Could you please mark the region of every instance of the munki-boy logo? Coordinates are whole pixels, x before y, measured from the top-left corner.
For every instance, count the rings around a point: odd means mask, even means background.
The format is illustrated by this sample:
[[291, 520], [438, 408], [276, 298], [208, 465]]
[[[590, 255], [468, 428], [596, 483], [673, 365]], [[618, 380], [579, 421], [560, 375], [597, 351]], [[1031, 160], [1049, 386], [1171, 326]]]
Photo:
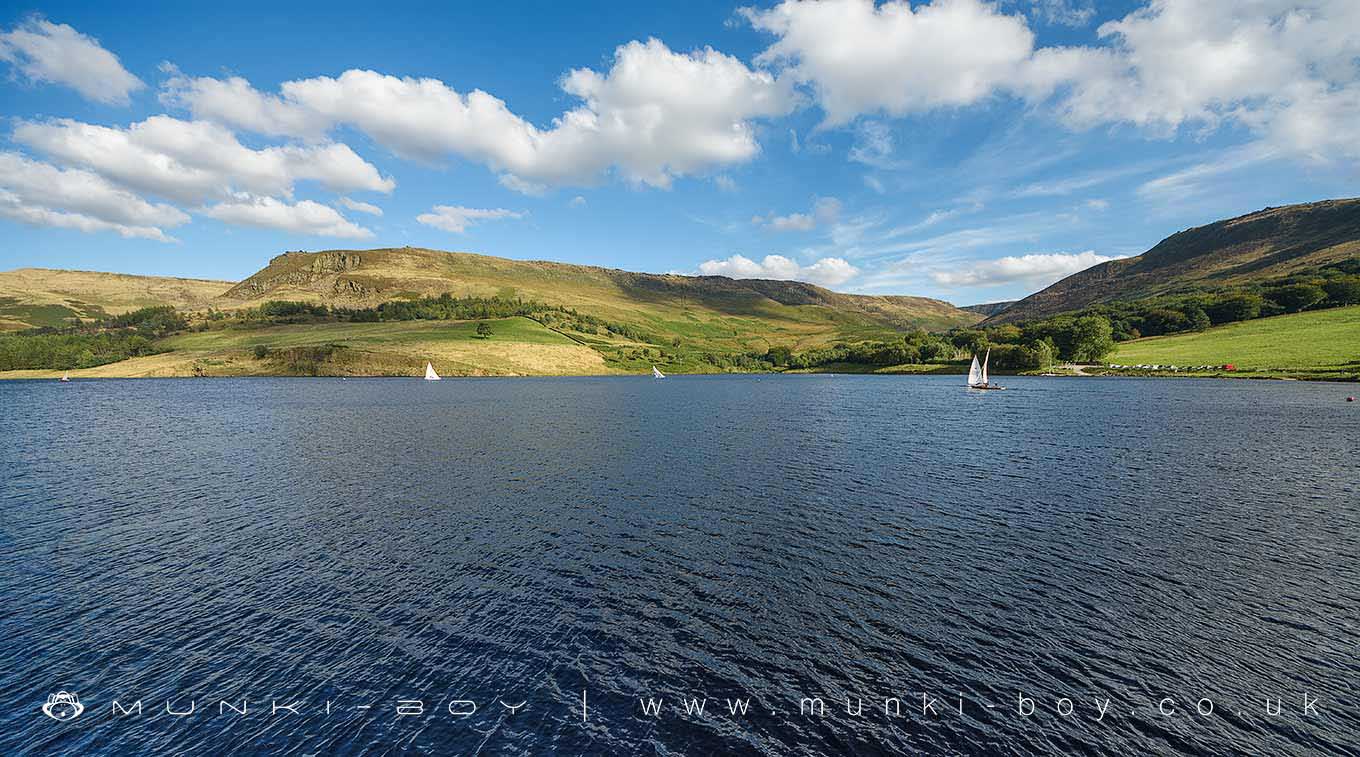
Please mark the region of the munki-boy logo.
[[69, 721], [75, 719], [84, 711], [84, 706], [80, 703], [77, 694], [64, 691], [60, 691], [50, 695], [42, 708], [43, 713], [53, 719], [60, 721]]

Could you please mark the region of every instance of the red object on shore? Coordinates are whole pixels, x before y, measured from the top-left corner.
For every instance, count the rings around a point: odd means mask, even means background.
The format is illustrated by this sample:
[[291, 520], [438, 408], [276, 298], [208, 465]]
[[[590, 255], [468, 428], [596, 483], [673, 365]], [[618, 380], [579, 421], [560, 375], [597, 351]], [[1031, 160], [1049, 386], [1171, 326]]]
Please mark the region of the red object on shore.
[[1236, 369], [1235, 364], [1226, 364], [1223, 366], [1223, 370], [1228, 371], [1235, 371]]

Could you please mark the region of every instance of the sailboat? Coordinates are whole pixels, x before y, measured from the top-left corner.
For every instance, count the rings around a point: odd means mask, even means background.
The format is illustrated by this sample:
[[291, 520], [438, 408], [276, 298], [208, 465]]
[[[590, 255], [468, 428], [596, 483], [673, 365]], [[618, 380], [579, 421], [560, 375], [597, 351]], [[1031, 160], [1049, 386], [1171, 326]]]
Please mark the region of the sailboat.
[[62, 377], [58, 381], [65, 383], [72, 381], [68, 373], [64, 373]]
[[990, 353], [989, 347], [980, 366], [974, 353], [968, 376], [968, 388], [983, 390], [998, 390], [1005, 388], [989, 382], [988, 373], [988, 365]]
[[430, 362], [427, 361], [425, 372], [424, 379], [428, 381], [437, 381], [442, 379], [437, 373]]
[[662, 379], [666, 378], [665, 374], [664, 374], [658, 369], [654, 366], [652, 366], [652, 374], [654, 379]]

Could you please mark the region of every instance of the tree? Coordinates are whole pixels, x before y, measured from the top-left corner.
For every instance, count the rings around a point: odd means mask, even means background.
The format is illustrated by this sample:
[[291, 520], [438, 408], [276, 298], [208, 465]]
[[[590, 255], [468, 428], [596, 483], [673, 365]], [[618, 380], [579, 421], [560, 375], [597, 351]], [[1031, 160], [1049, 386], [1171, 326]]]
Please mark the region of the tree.
[[1188, 321], [1184, 313], [1178, 310], [1166, 308], [1158, 308], [1148, 312], [1143, 316], [1141, 332], [1146, 335], [1152, 336], [1173, 333], [1185, 330], [1188, 326]]
[[476, 333], [479, 338], [489, 338], [492, 334], [492, 330], [488, 322], [480, 320], [476, 328]]
[[1208, 304], [1204, 309], [1213, 324], [1221, 324], [1253, 319], [1260, 316], [1263, 304], [1263, 298], [1255, 294], [1233, 294]]
[[1189, 330], [1198, 332], [1206, 330], [1212, 325], [1211, 320], [1204, 310], [1198, 307], [1191, 306], [1185, 311]]
[[1114, 347], [1111, 324], [1104, 316], [1091, 315], [1074, 319], [1071, 330], [1070, 353], [1066, 356], [1075, 362], [1084, 363], [1095, 363], [1104, 358]]
[[956, 348], [971, 353], [979, 353], [983, 351], [990, 345], [986, 334], [980, 330], [966, 329], [957, 332], [952, 336], [951, 341]]
[[1322, 287], [1326, 293], [1329, 302], [1335, 305], [1343, 305], [1360, 304], [1360, 276], [1343, 276], [1326, 281]]
[[1312, 284], [1294, 284], [1273, 289], [1267, 293], [1267, 297], [1282, 307], [1285, 311], [1290, 313], [1299, 312], [1324, 300], [1327, 296], [1327, 292], [1320, 287]]

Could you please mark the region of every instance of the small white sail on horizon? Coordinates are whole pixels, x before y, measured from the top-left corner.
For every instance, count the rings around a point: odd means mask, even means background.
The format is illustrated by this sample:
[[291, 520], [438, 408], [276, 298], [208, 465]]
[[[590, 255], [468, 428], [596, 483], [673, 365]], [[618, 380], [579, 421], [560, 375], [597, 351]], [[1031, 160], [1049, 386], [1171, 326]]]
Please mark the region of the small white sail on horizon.
[[654, 379], [663, 379], [667, 377], [654, 366], [652, 366], [652, 374]]
[[424, 380], [431, 381], [437, 381], [442, 379], [437, 373], [430, 362], [427, 361], [424, 378]]
[[971, 364], [968, 375], [967, 381], [968, 387], [973, 387], [981, 385], [984, 381], [980, 367], [975, 354], [973, 355]]
[[990, 347], [988, 347], [982, 366], [982, 371], [981, 376], [983, 385], [989, 385], [988, 371], [988, 367], [990, 355]]

